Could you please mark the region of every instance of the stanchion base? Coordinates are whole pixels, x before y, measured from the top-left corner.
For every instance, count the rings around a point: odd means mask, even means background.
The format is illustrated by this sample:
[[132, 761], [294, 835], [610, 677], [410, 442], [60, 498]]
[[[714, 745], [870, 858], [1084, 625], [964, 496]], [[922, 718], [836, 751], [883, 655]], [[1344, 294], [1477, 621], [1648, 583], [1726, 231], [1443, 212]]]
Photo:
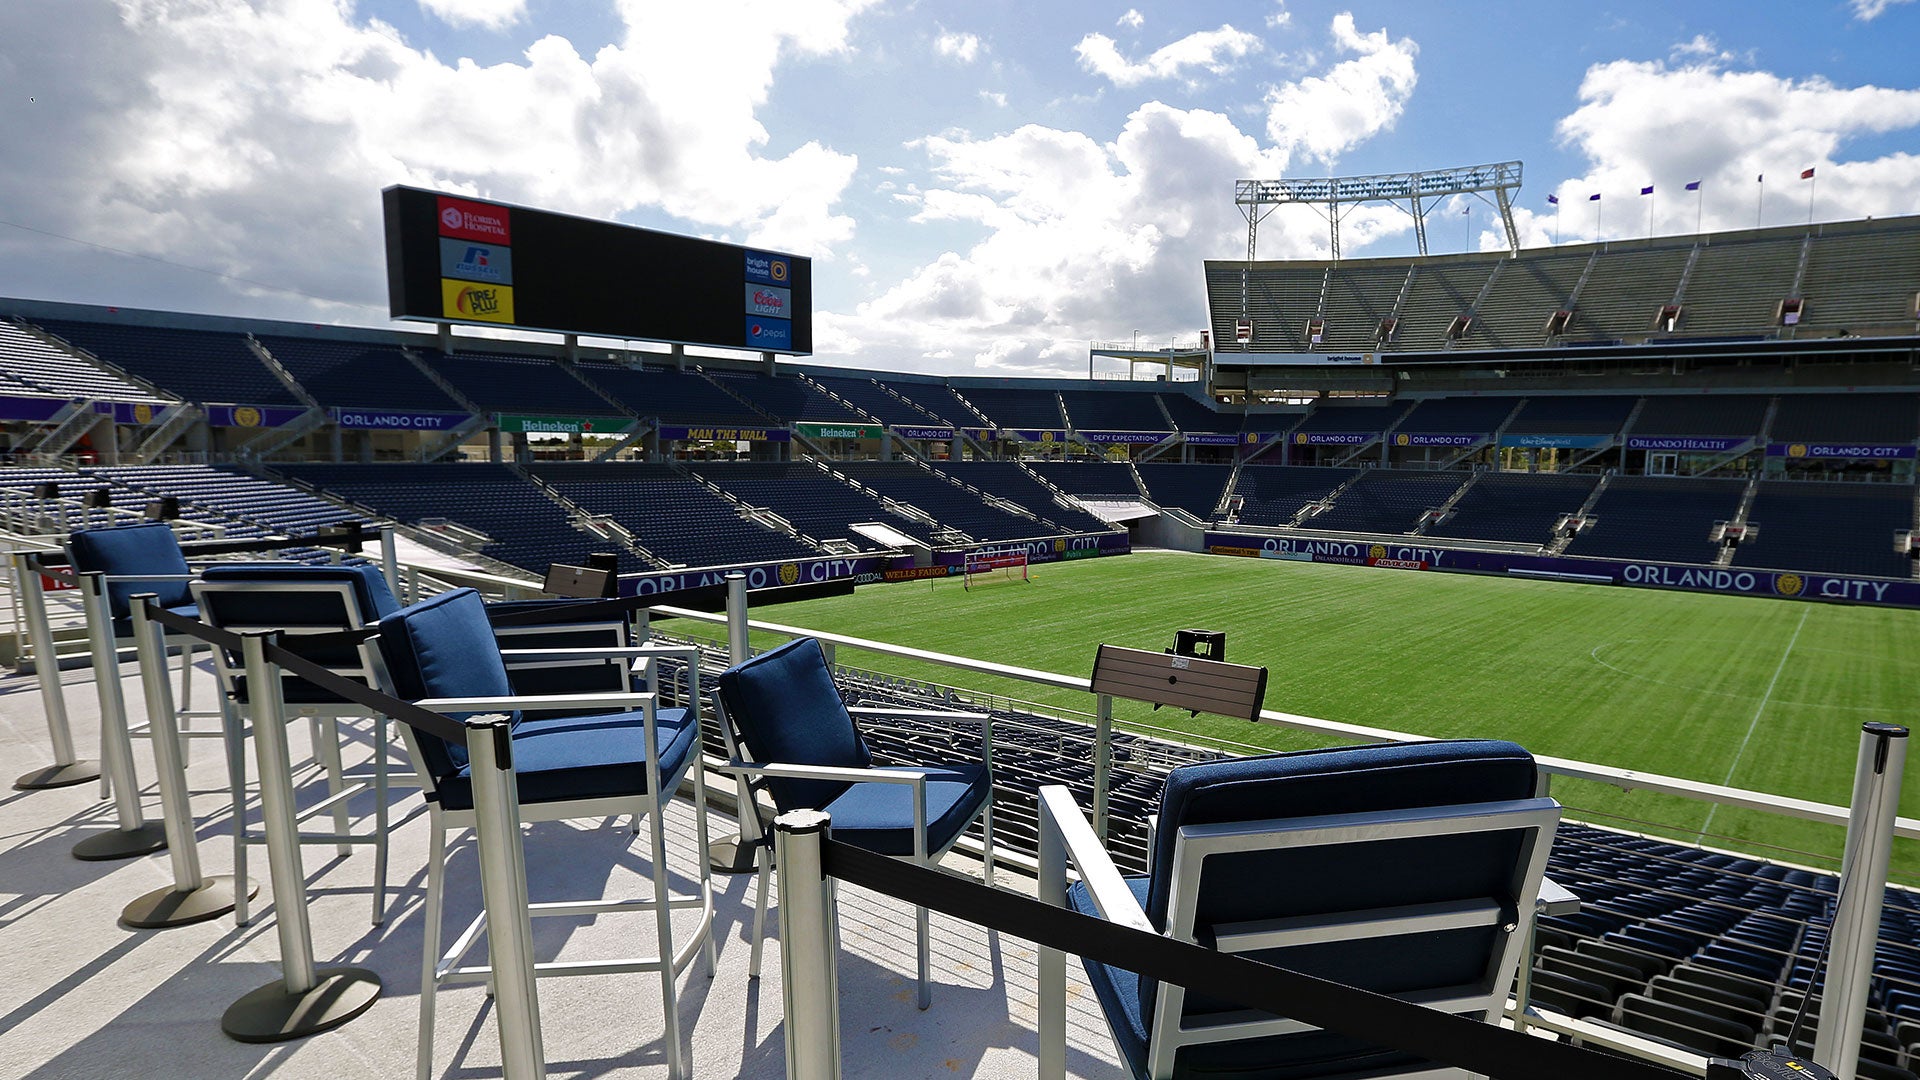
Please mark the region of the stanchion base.
[[83, 861], [108, 861], [135, 857], [163, 850], [168, 847], [163, 824], [154, 821], [133, 830], [119, 829], [89, 837], [76, 843], [72, 850], [73, 857]]
[[19, 790], [37, 790], [73, 786], [98, 779], [101, 774], [100, 763], [90, 760], [80, 760], [70, 764], [49, 766], [21, 775], [12, 786]]
[[316, 970], [316, 986], [301, 994], [290, 993], [280, 979], [250, 992], [229, 1006], [221, 1020], [223, 1033], [242, 1043], [272, 1043], [324, 1032], [343, 1025], [367, 1010], [378, 999], [382, 987], [378, 976], [369, 969], [340, 967]]
[[[235, 879], [228, 875], [205, 878], [197, 889], [183, 892], [171, 887], [156, 890], [134, 900], [123, 909], [121, 922], [130, 928], [155, 929], [188, 925], [216, 918], [234, 910], [236, 899]], [[258, 885], [249, 878], [245, 884], [245, 896], [252, 897], [258, 893]]]
[[743, 844], [740, 834], [736, 833], [712, 842], [709, 849], [710, 861], [709, 866], [713, 872], [727, 874], [752, 873], [755, 869], [755, 855], [757, 848], [749, 844]]

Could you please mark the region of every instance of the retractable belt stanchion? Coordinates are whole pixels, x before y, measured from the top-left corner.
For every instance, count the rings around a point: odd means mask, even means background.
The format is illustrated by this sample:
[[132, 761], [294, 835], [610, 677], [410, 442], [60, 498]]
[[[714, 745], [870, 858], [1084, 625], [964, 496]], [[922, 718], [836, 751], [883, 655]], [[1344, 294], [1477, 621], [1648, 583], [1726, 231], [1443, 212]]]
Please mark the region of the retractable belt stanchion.
[[838, 1009], [834, 888], [826, 876], [822, 842], [829, 833], [830, 815], [816, 810], [792, 810], [774, 819], [775, 856], [780, 888], [779, 923], [782, 965], [782, 984], [787, 1076], [792, 1080], [836, 1080], [841, 1075], [840, 1020]]
[[168, 846], [163, 824], [146, 822], [140, 802], [140, 793], [124, 709], [118, 655], [106, 593], [105, 573], [93, 572], [80, 575], [80, 585], [91, 647], [92, 665], [99, 702], [102, 754], [114, 803], [118, 827], [112, 831], [86, 838], [72, 848], [73, 857], [88, 861], [114, 860], [148, 854]]
[[77, 758], [66, 711], [57, 658], [48, 618], [40, 569], [30, 553], [16, 552], [11, 559], [18, 586], [14, 597], [24, 616], [54, 755], [54, 764], [20, 775], [13, 786], [24, 791], [78, 785], [101, 777], [99, 762]]
[[[758, 816], [753, 789], [746, 777], [736, 777], [736, 817], [740, 824], [740, 831], [711, 845], [711, 869], [723, 873], [749, 873], [756, 868], [755, 851], [766, 835]], [[736, 570], [725, 574], [729, 664], [739, 664], [750, 657], [746, 574]]]
[[254, 712], [253, 730], [283, 977], [244, 995], [227, 1009], [222, 1018], [222, 1030], [237, 1041], [253, 1043], [277, 1042], [330, 1030], [353, 1019], [372, 1005], [382, 989], [378, 976], [369, 969], [349, 967], [315, 968], [305, 896], [305, 883], [298, 837], [279, 668], [266, 657], [267, 646], [278, 641], [273, 633], [248, 633], [241, 636], [249, 693]]
[[152, 728], [157, 777], [162, 801], [162, 814], [175, 884], [138, 897], [123, 909], [122, 922], [134, 928], [162, 928], [185, 925], [218, 917], [235, 908], [237, 889], [243, 888], [249, 897], [258, 890], [250, 879], [239, 884], [234, 876], [203, 877], [198, 858], [194, 824], [168, 676], [164, 628], [147, 616], [155, 594], [132, 596], [131, 616], [147, 711]]
[[546, 1070], [541, 1034], [523, 845], [509, 725], [505, 716], [491, 715], [469, 718], [467, 746], [475, 807], [475, 828], [486, 918], [488, 956], [505, 1078], [509, 1080], [545, 1080]]
[[1825, 976], [1813, 1059], [1841, 1080], [1853, 1080], [1858, 1064], [1879, 930], [1909, 735], [1907, 727], [1871, 721], [1862, 727], [1849, 824], [1828, 948], [1830, 956]]

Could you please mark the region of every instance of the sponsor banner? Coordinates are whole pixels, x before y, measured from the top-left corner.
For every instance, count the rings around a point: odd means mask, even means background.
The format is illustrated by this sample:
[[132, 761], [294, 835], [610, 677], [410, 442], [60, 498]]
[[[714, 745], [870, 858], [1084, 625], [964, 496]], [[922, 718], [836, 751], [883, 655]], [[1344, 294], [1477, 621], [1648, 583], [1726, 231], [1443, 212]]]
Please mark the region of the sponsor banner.
[[990, 442], [1002, 437], [1002, 433], [990, 428], [981, 428], [969, 427], [962, 430], [966, 436], [980, 442]]
[[[1231, 446], [1240, 445], [1243, 441], [1243, 436], [1232, 433], [1213, 433], [1185, 432], [1183, 436], [1184, 441], [1193, 445]], [[1249, 433], [1250, 437], [1258, 438], [1256, 433]], [[1250, 438], [1244, 441], [1252, 443]]]
[[499, 431], [513, 433], [577, 434], [611, 433], [624, 432], [630, 428], [631, 421], [621, 418], [570, 417], [498, 414], [497, 423]]
[[444, 319], [509, 324], [514, 323], [513, 287], [505, 285], [489, 285], [442, 277], [442, 312]]
[[884, 570], [883, 577], [887, 582], [947, 577], [961, 572], [961, 567], [954, 565], [932, 565], [921, 567], [910, 567]]
[[97, 402], [93, 410], [98, 414], [113, 416], [114, 423], [132, 425], [148, 425], [164, 419], [169, 406], [146, 403]]
[[439, 195], [437, 202], [440, 236], [505, 245], [511, 244], [510, 211], [502, 206]]
[[0, 419], [33, 421], [38, 422], [48, 420], [69, 404], [69, 400], [31, 397], [0, 396]]
[[1367, 565], [1375, 567], [1408, 570], [1426, 570], [1428, 565], [1424, 560], [1414, 560], [1370, 557], [1367, 561]]
[[744, 277], [748, 282], [785, 288], [790, 284], [792, 267], [788, 257], [748, 249], [745, 253]]
[[666, 441], [790, 442], [792, 433], [789, 429], [781, 428], [662, 426], [657, 431], [658, 438]]
[[948, 427], [924, 427], [895, 425], [890, 430], [896, 437], [919, 440], [952, 440], [955, 435], [955, 429]]
[[[985, 545], [998, 552], [1026, 551], [1030, 564], [1130, 553], [1130, 537], [1125, 533], [1099, 533]], [[961, 550], [934, 551], [933, 558], [936, 563], [952, 567], [955, 573], [960, 573], [968, 552]]]
[[744, 285], [745, 304], [744, 311], [749, 315], [788, 319], [792, 317], [791, 289], [748, 283]]
[[1809, 458], [1882, 459], [1911, 459], [1916, 457], [1916, 447], [1912, 445], [1855, 443], [1849, 444], [1817, 443], [1769, 443], [1764, 454], [1769, 457]]
[[790, 350], [792, 343], [791, 320], [748, 315], [745, 320], [745, 340], [749, 348], [764, 351]]
[[1394, 445], [1404, 447], [1472, 447], [1487, 441], [1491, 437], [1486, 433], [1448, 433], [1396, 432], [1393, 437]]
[[748, 590], [753, 590], [852, 579], [862, 584], [880, 580], [887, 556], [864, 556], [857, 558], [823, 558], [701, 570], [625, 575], [620, 578], [619, 591], [622, 596], [652, 596], [708, 586], [724, 585], [727, 574], [737, 571], [745, 572]]
[[298, 407], [282, 407], [237, 405], [233, 406], [212, 406], [207, 409], [207, 424], [214, 427], [260, 428], [278, 427], [291, 422], [303, 415], [308, 410]]
[[1262, 553], [1259, 548], [1224, 545], [1219, 545], [1208, 548], [1208, 553], [1223, 555], [1243, 557], [1260, 557]]
[[439, 241], [441, 273], [442, 278], [453, 278], [488, 284], [512, 285], [511, 249], [504, 246], [442, 236]]
[[390, 412], [334, 408], [333, 421], [336, 426], [344, 429], [367, 430], [400, 430], [443, 431], [453, 429], [468, 419], [468, 414], [461, 413]]
[[1264, 557], [1404, 568], [1406, 563], [1422, 563], [1424, 570], [1568, 578], [1591, 583], [1920, 608], [1920, 582], [1913, 581], [1676, 564], [1528, 555], [1448, 549], [1414, 544], [1364, 544], [1352, 541], [1285, 538], [1207, 531], [1202, 539], [1206, 551], [1237, 555], [1251, 548]]
[[1295, 432], [1291, 440], [1298, 445], [1333, 445], [1350, 446], [1363, 445], [1379, 437], [1380, 432]]
[[1067, 433], [1063, 430], [1039, 429], [1002, 429], [998, 434], [1003, 437], [1007, 437], [1034, 443], [1047, 444], [1062, 443], [1067, 441]]
[[1604, 447], [1610, 443], [1613, 437], [1608, 435], [1510, 434], [1500, 436], [1498, 443], [1499, 447], [1571, 449], [1592, 449]]
[[809, 438], [876, 439], [882, 437], [885, 429], [877, 425], [810, 423], [796, 423], [791, 430], [795, 433]]
[[1655, 436], [1636, 435], [1628, 437], [1626, 445], [1629, 450], [1639, 450], [1717, 453], [1729, 452], [1752, 441], [1751, 438]]
[[1303, 352], [1278, 353], [1274, 352], [1239, 352], [1230, 350], [1216, 353], [1216, 364], [1228, 366], [1279, 366], [1347, 364], [1374, 364], [1394, 355], [1390, 353], [1366, 352]]
[[1075, 433], [1084, 441], [1095, 444], [1152, 445], [1173, 437], [1174, 433], [1170, 431], [1160, 432], [1098, 431], [1079, 430]]

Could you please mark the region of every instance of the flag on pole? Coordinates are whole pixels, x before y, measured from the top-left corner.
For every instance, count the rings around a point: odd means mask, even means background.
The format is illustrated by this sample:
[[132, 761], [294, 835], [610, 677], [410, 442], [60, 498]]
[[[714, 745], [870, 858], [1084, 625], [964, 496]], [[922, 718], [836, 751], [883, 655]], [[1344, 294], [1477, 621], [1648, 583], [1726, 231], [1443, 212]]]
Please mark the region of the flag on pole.
[[1654, 187], [1651, 184], [1640, 189], [1640, 194], [1644, 196], [1652, 195], [1654, 191]]
[[1546, 198], [1546, 202], [1551, 205], [1559, 205], [1559, 200], [1556, 195], [1550, 194]]
[[1808, 168], [1800, 173], [1800, 178], [1804, 180], [1811, 179], [1815, 176], [1815, 168]]
[[1764, 174], [1758, 174], [1756, 177], [1756, 183], [1764, 183]]
[[1685, 190], [1690, 191], [1696, 191], [1700, 190], [1702, 183], [1701, 179], [1686, 183]]
[[1589, 196], [1588, 201], [1601, 201], [1601, 194], [1596, 193]]

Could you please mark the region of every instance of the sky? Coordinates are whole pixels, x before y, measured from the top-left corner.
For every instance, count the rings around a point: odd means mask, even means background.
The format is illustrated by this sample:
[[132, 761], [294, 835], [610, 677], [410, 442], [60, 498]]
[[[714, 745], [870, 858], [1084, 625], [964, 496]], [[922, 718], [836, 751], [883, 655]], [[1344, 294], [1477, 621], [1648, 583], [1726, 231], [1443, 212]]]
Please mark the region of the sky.
[[[1092, 2], [853, 0], [0, 0], [0, 296], [389, 327], [379, 190], [401, 183], [809, 256], [814, 264], [816, 363], [956, 375], [1083, 374], [1090, 341], [1189, 342], [1206, 326], [1202, 261], [1244, 258], [1247, 226], [1232, 198], [1234, 180], [1341, 176], [1523, 161], [1515, 218], [1525, 246], [1920, 213], [1920, 67], [1910, 59], [1920, 11], [1914, 0], [1563, 3]], [[1353, 207], [1342, 220], [1343, 257], [1399, 256], [1416, 250], [1408, 213], [1386, 205]], [[1426, 232], [1433, 253], [1504, 246], [1491, 204], [1466, 198], [1431, 209]], [[1308, 207], [1286, 207], [1260, 224], [1261, 259], [1326, 257], [1327, 223]]]

